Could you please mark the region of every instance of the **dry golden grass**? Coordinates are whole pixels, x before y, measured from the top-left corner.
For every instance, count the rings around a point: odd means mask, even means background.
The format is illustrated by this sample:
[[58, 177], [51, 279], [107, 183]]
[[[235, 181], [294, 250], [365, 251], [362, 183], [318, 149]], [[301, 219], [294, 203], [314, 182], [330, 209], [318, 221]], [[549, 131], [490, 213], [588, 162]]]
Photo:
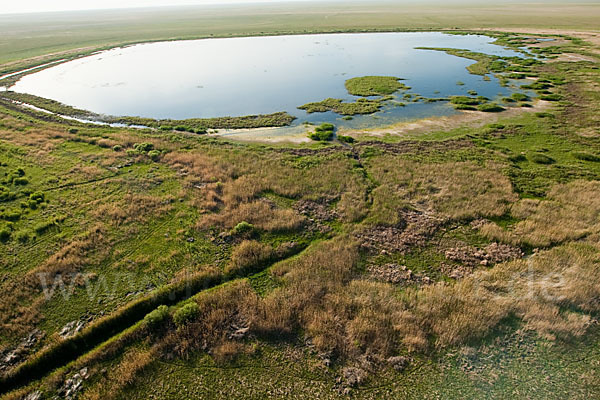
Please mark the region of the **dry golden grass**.
[[[339, 209], [344, 218], [348, 220], [357, 220], [366, 213], [366, 186], [363, 175], [354, 170], [353, 164], [346, 158], [338, 155], [322, 160], [317, 158], [309, 168], [299, 168], [288, 165], [291, 161], [282, 155], [280, 160], [272, 154], [268, 157], [249, 159], [247, 154], [240, 153], [230, 157], [235, 157], [236, 173], [231, 170], [220, 174], [220, 185], [216, 188], [202, 183], [202, 199], [196, 203], [199, 209], [213, 211], [203, 215], [198, 224], [199, 229], [213, 226], [229, 229], [243, 221], [248, 222], [265, 231], [292, 231], [301, 228], [305, 218], [290, 209], [282, 209], [260, 197], [265, 193], [272, 193], [286, 198], [314, 200], [340, 198]], [[183, 161], [178, 161], [181, 166]]]
[[114, 226], [119, 226], [135, 222], [138, 223], [163, 215], [173, 209], [172, 204], [174, 198], [170, 196], [164, 197], [135, 194], [130, 193], [125, 195], [123, 201], [118, 203], [114, 202], [110, 203], [102, 204], [93, 212], [93, 216], [99, 220]]
[[191, 187], [205, 183], [213, 183], [230, 179], [234, 172], [234, 167], [225, 163], [218, 158], [209, 156], [199, 152], [171, 152], [164, 155], [163, 161], [179, 172], [180, 176], [184, 177], [184, 182]]
[[148, 350], [134, 349], [127, 351], [118, 366], [110, 371], [109, 375], [102, 378], [98, 383], [88, 390], [82, 395], [82, 399], [88, 400], [113, 399], [125, 388], [133, 383], [136, 377], [146, 369], [156, 357], [156, 350], [152, 348]]
[[225, 269], [225, 274], [232, 275], [242, 274], [248, 270], [269, 262], [274, 257], [274, 251], [272, 246], [253, 240], [244, 240], [233, 250], [230, 263]]
[[515, 217], [523, 220], [509, 231], [504, 230], [493, 223], [488, 223], [481, 228], [481, 232], [491, 239], [513, 244], [526, 245], [537, 247], [545, 247], [571, 240], [576, 240], [590, 234], [600, 232], [600, 182], [594, 181], [575, 181], [570, 183], [556, 186], [549, 192], [547, 200], [522, 199], [511, 208], [511, 214]]
[[570, 244], [536, 254], [527, 260], [520, 260], [498, 265], [491, 270], [482, 271], [453, 285], [440, 283], [420, 290], [413, 290], [407, 309], [419, 321], [419, 325], [427, 335], [434, 334], [436, 338], [435, 344], [440, 347], [464, 343], [472, 339], [480, 338], [493, 330], [501, 321], [514, 315], [523, 321], [526, 327], [534, 330], [548, 338], [554, 339], [558, 337], [566, 340], [583, 335], [592, 317], [600, 308], [600, 304], [597, 300], [599, 294], [600, 274], [595, 266], [600, 253], [589, 246]]
[[212, 355], [216, 362], [220, 364], [228, 363], [232, 361], [245, 351], [245, 347], [242, 343], [231, 341], [226, 341], [214, 347], [212, 351]]
[[262, 230], [275, 232], [278, 231], [292, 231], [297, 230], [302, 227], [305, 219], [301, 215], [290, 209], [283, 209], [277, 208], [273, 205], [261, 200], [255, 200], [250, 202], [243, 202], [234, 207], [227, 206], [218, 214], [208, 214], [201, 220], [200, 227], [213, 226], [219, 226], [228, 229], [235, 227], [238, 223], [245, 221]]
[[423, 210], [432, 210], [454, 220], [461, 220], [487, 216], [499, 216], [505, 213], [510, 203], [517, 200], [509, 179], [501, 173], [500, 166], [492, 164], [480, 166], [471, 162], [456, 162], [437, 164], [430, 164], [405, 160], [387, 155], [371, 159], [369, 169], [380, 185], [373, 193], [375, 223], [397, 220], [398, 209], [408, 205]]
[[253, 321], [252, 328], [264, 334], [276, 335], [279, 328], [283, 329], [283, 333], [291, 332], [297, 327], [307, 328], [307, 333], [321, 350], [345, 353], [346, 344], [343, 340], [343, 330], [340, 330], [339, 322], [346, 322], [347, 316], [346, 304], [339, 301], [345, 298], [337, 296], [350, 280], [358, 263], [359, 257], [356, 245], [337, 240], [333, 242], [325, 243], [297, 259], [278, 265], [274, 273], [282, 275], [286, 282], [285, 287], [275, 291], [266, 297]]
[[590, 325], [593, 317], [600, 309], [600, 273], [596, 265], [600, 255], [597, 244], [569, 244], [536, 254], [527, 260], [519, 260], [496, 265], [492, 270], [483, 270], [453, 284], [442, 282], [420, 288], [407, 289], [400, 297], [394, 285], [362, 280], [356, 272], [358, 257], [355, 246], [341, 239], [320, 246], [297, 259], [279, 265], [273, 272], [284, 279], [285, 284], [262, 299], [255, 297], [245, 315], [251, 318], [251, 328], [257, 335], [280, 336], [301, 329], [320, 351], [351, 358], [364, 354], [383, 358], [401, 351], [427, 351], [466, 343], [483, 338], [512, 316], [520, 319], [526, 329], [530, 329], [549, 339], [569, 340], [581, 336]]
[[190, 322], [176, 331], [170, 332], [161, 344], [161, 352], [173, 351], [183, 357], [198, 349], [208, 350], [219, 349], [220, 356], [230, 357], [231, 346], [221, 347], [232, 340], [228, 339], [228, 334], [240, 327], [246, 326], [250, 317], [254, 312], [254, 306], [258, 301], [258, 297], [247, 281], [238, 281], [217, 290], [206, 292], [196, 298], [200, 309], [200, 313], [195, 321]]

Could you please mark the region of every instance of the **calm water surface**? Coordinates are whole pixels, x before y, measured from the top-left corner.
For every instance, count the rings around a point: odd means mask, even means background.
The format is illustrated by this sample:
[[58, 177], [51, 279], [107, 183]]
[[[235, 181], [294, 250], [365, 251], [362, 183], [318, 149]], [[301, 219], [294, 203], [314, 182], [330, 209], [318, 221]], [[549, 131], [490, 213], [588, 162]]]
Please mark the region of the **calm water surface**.
[[[11, 90], [50, 98], [72, 106], [104, 114], [180, 119], [200, 117], [238, 116], [286, 111], [298, 117], [296, 123], [334, 121], [342, 125], [359, 127], [435, 115], [448, 115], [455, 112], [449, 105], [440, 103], [424, 104], [409, 104], [405, 107], [389, 106], [374, 115], [357, 117], [352, 121], [341, 121], [340, 116], [333, 113], [307, 114], [297, 106], [331, 97], [352, 101], [343, 84], [349, 78], [370, 75], [389, 75], [406, 79], [405, 83], [413, 88], [409, 91], [427, 97], [442, 97], [465, 94], [471, 89], [486, 97], [492, 98], [510, 93], [510, 89], [501, 87], [496, 79], [486, 82], [483, 77], [469, 74], [466, 69], [473, 61], [434, 51], [416, 50], [419, 46], [457, 48], [503, 56], [515, 56], [519, 53], [491, 44], [493, 39], [482, 35], [459, 36], [436, 33], [367, 33], [363, 34], [336, 34], [216, 39], [153, 43], [115, 49], [58, 65], [24, 77]], [[464, 82], [464, 86], [457, 85], [458, 80]]]

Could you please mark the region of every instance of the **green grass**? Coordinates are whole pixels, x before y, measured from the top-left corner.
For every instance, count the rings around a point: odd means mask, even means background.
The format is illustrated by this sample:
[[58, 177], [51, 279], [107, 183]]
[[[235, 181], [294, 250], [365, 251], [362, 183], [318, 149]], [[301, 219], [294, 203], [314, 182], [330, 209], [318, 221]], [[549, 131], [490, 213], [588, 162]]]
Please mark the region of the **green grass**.
[[[492, 72], [502, 72], [504, 69], [504, 63], [500, 61], [500, 57], [465, 50], [446, 48], [439, 48], [417, 47], [417, 49], [424, 50], [442, 51], [454, 56], [471, 59], [477, 62], [468, 66], [467, 69], [471, 74], [480, 75], [484, 76], [485, 75]], [[463, 82], [458, 82], [457, 85], [459, 85]]]
[[349, 94], [356, 96], [361, 96], [365, 97], [374, 96], [381, 96], [390, 95], [400, 90], [409, 90], [410, 88], [400, 82], [401, 78], [382, 76], [367, 76], [363, 77], [351, 78], [344, 83]]
[[500, 112], [505, 111], [505, 108], [495, 103], [486, 103], [478, 106], [477, 109], [478, 111], [487, 112]]
[[146, 118], [129, 116], [121, 117], [95, 114], [89, 111], [74, 108], [55, 101], [28, 94], [9, 92], [1, 92], [0, 98], [21, 101], [52, 112], [56, 114], [112, 124], [122, 124], [130, 126], [134, 125], [159, 129], [165, 131], [174, 131], [204, 134], [210, 129], [233, 129], [289, 126], [296, 118], [285, 112], [281, 112], [265, 115], [258, 115], [235, 117], [193, 118], [183, 120], [159, 119]]
[[371, 114], [375, 113], [381, 109], [383, 105], [381, 100], [359, 99], [355, 102], [349, 103], [339, 99], [329, 98], [319, 102], [310, 103], [303, 105], [297, 108], [305, 111], [310, 114], [311, 113], [332, 111], [342, 115], [351, 116], [361, 114]]

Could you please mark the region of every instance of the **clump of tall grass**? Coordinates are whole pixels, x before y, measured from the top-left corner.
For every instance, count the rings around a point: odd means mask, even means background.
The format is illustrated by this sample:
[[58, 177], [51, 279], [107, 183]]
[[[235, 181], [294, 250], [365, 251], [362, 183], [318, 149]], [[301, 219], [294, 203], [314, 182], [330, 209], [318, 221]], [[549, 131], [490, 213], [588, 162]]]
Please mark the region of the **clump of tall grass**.
[[274, 257], [275, 254], [272, 246], [252, 240], [245, 240], [234, 249], [232, 253], [230, 263], [225, 270], [226, 275], [232, 276], [239, 275], [245, 275], [251, 270], [264, 268]]

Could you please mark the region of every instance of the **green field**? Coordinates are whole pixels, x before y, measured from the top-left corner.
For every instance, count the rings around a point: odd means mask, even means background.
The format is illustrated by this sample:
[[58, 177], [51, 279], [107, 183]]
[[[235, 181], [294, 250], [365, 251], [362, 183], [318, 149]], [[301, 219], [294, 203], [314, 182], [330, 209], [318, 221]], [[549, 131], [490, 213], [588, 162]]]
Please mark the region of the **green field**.
[[[470, 112], [446, 123], [404, 133], [387, 126], [379, 132], [339, 132], [332, 126], [305, 127], [313, 142], [238, 142], [204, 131], [206, 120], [187, 127], [147, 120], [148, 129], [111, 128], [62, 119], [14, 104], [17, 94], [0, 92], [0, 287], [5, 295], [0, 297], [0, 397], [7, 399], [66, 397], [68, 393], [81, 399], [260, 398], [481, 398], [584, 399], [600, 397], [599, 377], [600, 255], [600, 57], [592, 36], [588, 42], [564, 33], [551, 48], [532, 49], [545, 55], [541, 62], [507, 62], [473, 53], [456, 55], [473, 59], [472, 74], [524, 74], [537, 79], [530, 82], [531, 97], [519, 94], [502, 100], [502, 113], [477, 112], [478, 107], [494, 107], [475, 92], [448, 100], [456, 107], [469, 107]], [[49, 53], [145, 40], [312, 31], [510, 27], [596, 29], [598, 4], [566, 5], [550, 2], [522, 7], [466, 5], [445, 10], [425, 5], [369, 4], [242, 7], [132, 12], [113, 12], [37, 15], [35, 23], [23, 17], [0, 16], [0, 59], [6, 71], [56, 57]], [[393, 77], [365, 77], [351, 83], [347, 89], [363, 96], [380, 95], [373, 106], [404, 87]], [[82, 113], [47, 99], [17, 97], [61, 113]], [[497, 35], [502, 45], [518, 47], [528, 40], [529, 34]], [[77, 22], [62, 30], [55, 27], [62, 17]], [[359, 107], [330, 100], [321, 107]]]
[[184, 8], [83, 12], [31, 15], [0, 15], [0, 71], [14, 71], [25, 58], [57, 59], [59, 55], [47, 55], [71, 51], [89, 51], [102, 47], [142, 41], [267, 34], [380, 30], [427, 30], [493, 28], [547, 28], [581, 30], [598, 30], [597, 17], [600, 7], [595, 1], [566, 4], [556, 1], [546, 1], [539, 3], [508, 2], [504, 1], [492, 4], [469, 1], [447, 2], [378, 2], [366, 4], [358, 2], [345, 2], [342, 8], [338, 3], [317, 2], [298, 5], [282, 4], [262, 5], [258, 8], [246, 6], [218, 6], [194, 8]]

